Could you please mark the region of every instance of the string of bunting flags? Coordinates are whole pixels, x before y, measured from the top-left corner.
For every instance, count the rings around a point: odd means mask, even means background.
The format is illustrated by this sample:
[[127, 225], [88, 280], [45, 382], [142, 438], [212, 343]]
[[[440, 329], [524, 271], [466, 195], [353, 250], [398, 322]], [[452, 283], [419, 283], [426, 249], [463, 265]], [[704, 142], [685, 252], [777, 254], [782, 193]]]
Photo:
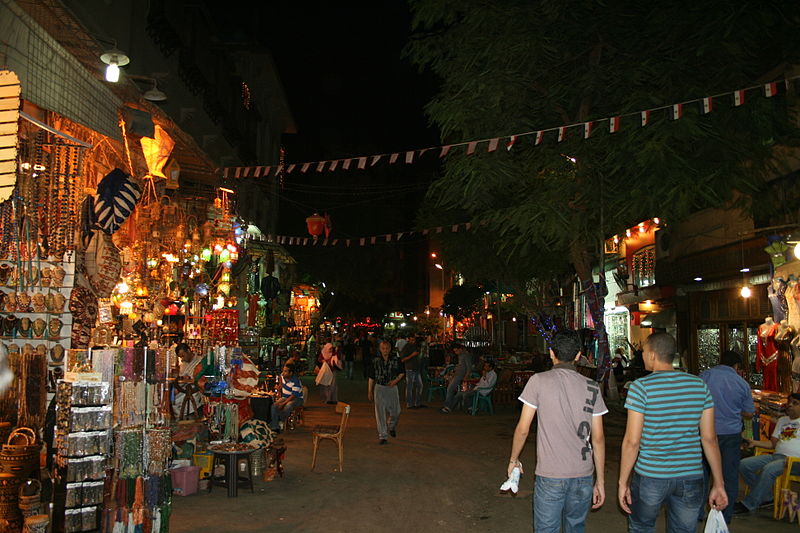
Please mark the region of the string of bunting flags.
[[438, 158], [443, 158], [457, 149], [465, 147], [465, 155], [473, 155], [480, 149], [489, 153], [496, 152], [501, 145], [509, 151], [523, 138], [532, 137], [534, 146], [541, 146], [547, 134], [556, 133], [556, 142], [563, 142], [566, 138], [569, 130], [581, 129], [583, 139], [589, 139], [599, 126], [607, 124], [609, 134], [620, 132], [622, 117], [638, 117], [641, 127], [645, 127], [652, 123], [657, 112], [667, 111], [670, 120], [680, 120], [687, 106], [698, 103], [700, 114], [711, 114], [715, 101], [728, 96], [734, 108], [745, 104], [747, 94], [758, 90], [764, 97], [769, 98], [789, 91], [792, 82], [800, 78], [800, 75], [759, 85], [681, 102], [589, 121], [575, 123], [503, 136], [428, 147], [398, 152], [367, 155], [330, 160], [280, 164], [271, 166], [243, 166], [222, 168], [222, 174], [225, 179], [234, 178], [257, 178], [298, 173], [304, 174], [310, 171], [319, 173], [354, 169], [363, 170], [385, 160], [392, 165], [402, 160], [406, 164], [414, 163], [427, 153], [438, 153]]
[[468, 222], [419, 230], [412, 230], [368, 236], [351, 238], [332, 238], [301, 236], [261, 235], [247, 234], [247, 240], [262, 241], [291, 246], [343, 246], [348, 247], [365, 246], [396, 242], [413, 235], [419, 235], [438, 234], [447, 231], [455, 233], [461, 230], [466, 231], [472, 229], [472, 223]]

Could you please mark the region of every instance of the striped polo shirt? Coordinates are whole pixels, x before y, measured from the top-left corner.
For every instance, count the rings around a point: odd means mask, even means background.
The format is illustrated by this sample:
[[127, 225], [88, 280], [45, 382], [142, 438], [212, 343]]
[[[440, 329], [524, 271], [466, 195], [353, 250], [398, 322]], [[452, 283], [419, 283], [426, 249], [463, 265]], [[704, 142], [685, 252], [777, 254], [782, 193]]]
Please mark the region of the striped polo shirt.
[[644, 423], [635, 470], [639, 475], [656, 478], [686, 478], [703, 477], [702, 451], [699, 427], [702, 411], [715, 407], [709, 389], [699, 377], [682, 372], [672, 371], [659, 371], [639, 379], [631, 384], [625, 404], [625, 408], [644, 414]]

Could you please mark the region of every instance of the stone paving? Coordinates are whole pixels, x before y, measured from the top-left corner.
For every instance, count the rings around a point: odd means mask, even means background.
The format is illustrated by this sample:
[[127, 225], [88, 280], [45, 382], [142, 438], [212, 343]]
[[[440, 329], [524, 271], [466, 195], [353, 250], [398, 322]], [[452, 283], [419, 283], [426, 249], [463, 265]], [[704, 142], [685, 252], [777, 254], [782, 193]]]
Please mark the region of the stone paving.
[[[535, 443], [532, 436], [521, 458], [528, 470], [516, 499], [500, 493], [518, 411], [515, 405], [498, 406], [495, 415], [469, 416], [460, 412], [443, 415], [438, 410], [442, 400], [435, 398], [427, 409], [403, 410], [397, 436], [381, 447], [377, 442], [373, 406], [366, 401], [366, 382], [339, 380], [340, 400], [352, 403], [352, 413], [345, 439], [344, 471], [339, 473], [335, 448], [330, 441], [322, 443], [315, 472], [311, 472], [311, 428], [317, 423], [336, 424], [338, 419], [332, 407], [321, 403], [312, 383], [305, 425], [283, 434], [288, 448], [285, 461], [286, 477], [269, 482], [256, 481], [254, 494], [242, 489], [237, 499], [227, 499], [225, 489], [185, 497], [175, 496], [171, 524], [172, 533], [209, 531], [214, 533], [255, 532], [442, 532], [461, 531], [494, 533], [531, 530], [531, 497], [535, 459]], [[626, 532], [626, 519], [615, 503], [620, 444], [625, 422], [624, 410], [614, 408], [606, 418], [607, 452], [605, 506], [588, 517], [587, 532]], [[730, 530], [735, 533], [778, 533], [798, 530], [798, 525], [772, 520], [771, 510], [735, 519]], [[666, 531], [662, 515], [657, 531]]]

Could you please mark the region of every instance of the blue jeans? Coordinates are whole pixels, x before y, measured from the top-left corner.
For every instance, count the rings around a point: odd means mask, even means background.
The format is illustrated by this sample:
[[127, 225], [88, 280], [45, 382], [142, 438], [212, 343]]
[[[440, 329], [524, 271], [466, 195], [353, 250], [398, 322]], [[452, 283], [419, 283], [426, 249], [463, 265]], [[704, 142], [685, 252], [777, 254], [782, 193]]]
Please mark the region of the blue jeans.
[[287, 403], [284, 407], [280, 409], [273, 403], [271, 407], [271, 420], [270, 427], [274, 430], [279, 430], [279, 421], [285, 421], [297, 406], [303, 405], [304, 401], [302, 398], [294, 398]]
[[420, 405], [423, 387], [422, 376], [418, 370], [406, 370], [406, 399], [407, 407], [416, 407]]
[[677, 478], [669, 478], [665, 479], [642, 476], [634, 472], [631, 484], [632, 512], [629, 516], [629, 533], [647, 533], [654, 532], [658, 515], [663, 504], [667, 505], [667, 532], [672, 533], [694, 533], [697, 528], [697, 521], [703, 502], [703, 477], [698, 477], [693, 479]]
[[563, 529], [564, 533], [583, 533], [585, 529], [585, 522], [591, 506], [593, 487], [593, 476], [574, 478], [551, 478], [536, 476], [533, 498], [533, 530], [537, 533], [559, 533]]
[[[754, 511], [762, 504], [772, 499], [774, 482], [783, 472], [787, 456], [780, 454], [748, 457], [741, 461], [739, 469], [745, 482], [750, 488], [749, 494], [741, 501], [749, 510]], [[795, 465], [792, 470], [792, 474], [797, 474], [800, 469], [800, 465]]]
[[344, 363], [344, 370], [348, 379], [352, 380], [353, 378], [354, 365], [354, 361], [349, 361], [345, 360]]
[[[741, 459], [741, 445], [742, 441], [741, 434], [728, 434], [726, 435], [717, 435], [721, 457], [721, 464], [725, 489], [728, 499], [728, 506], [722, 512], [726, 523], [730, 525], [733, 515], [733, 507], [738, 498], [739, 476], [739, 467]], [[700, 512], [698, 520], [705, 520], [706, 516], [706, 502], [709, 491], [710, 468], [704, 459], [704, 485], [703, 490], [704, 502], [701, 506]]]

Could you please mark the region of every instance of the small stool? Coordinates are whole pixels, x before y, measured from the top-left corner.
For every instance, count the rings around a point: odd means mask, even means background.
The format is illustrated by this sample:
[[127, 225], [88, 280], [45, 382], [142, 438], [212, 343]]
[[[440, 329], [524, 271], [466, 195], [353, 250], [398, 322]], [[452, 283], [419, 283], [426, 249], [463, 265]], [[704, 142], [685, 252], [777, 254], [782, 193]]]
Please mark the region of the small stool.
[[287, 419], [286, 424], [286, 428], [290, 430], [294, 430], [298, 425], [303, 425], [304, 421], [303, 412], [304, 406], [300, 405], [293, 409]]
[[[228, 497], [237, 497], [239, 486], [249, 487], [253, 494], [254, 490], [252, 475], [251, 455], [254, 450], [248, 450], [246, 451], [220, 452], [214, 451], [214, 455], [212, 469], [212, 474], [209, 483], [209, 494], [215, 484], [221, 486], [227, 487], [227, 493]], [[239, 475], [238, 468], [240, 459], [245, 459], [247, 466], [246, 471], [248, 477], [243, 477]], [[219, 464], [225, 467], [225, 475], [222, 477], [215, 476], [214, 471]]]

